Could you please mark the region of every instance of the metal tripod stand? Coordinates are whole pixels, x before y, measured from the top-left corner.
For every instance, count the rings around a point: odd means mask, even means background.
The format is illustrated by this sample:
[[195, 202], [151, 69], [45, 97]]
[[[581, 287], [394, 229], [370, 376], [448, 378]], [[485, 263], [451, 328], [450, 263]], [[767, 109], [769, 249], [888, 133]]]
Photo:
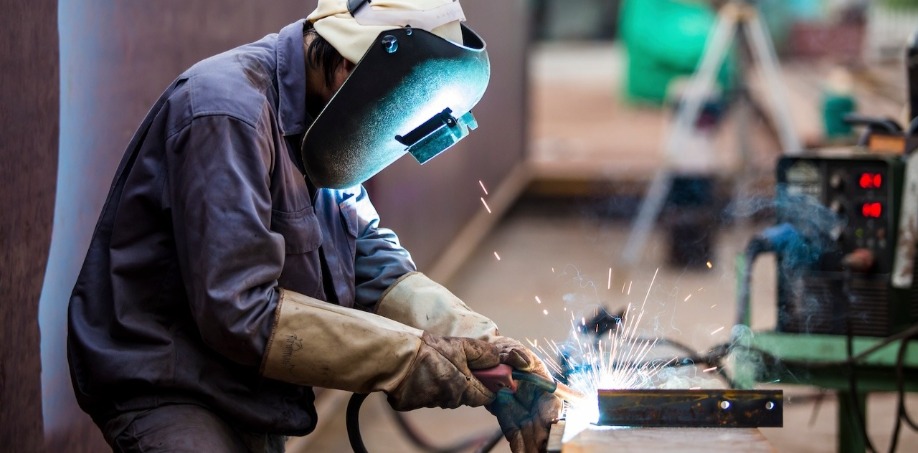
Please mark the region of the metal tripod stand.
[[[626, 270], [631, 269], [637, 262], [672, 187], [674, 169], [672, 164], [673, 158], [690, 136], [703, 106], [704, 101], [714, 88], [717, 75], [738, 33], [745, 33], [753, 57], [759, 62], [769, 94], [772, 119], [776, 125], [783, 154], [793, 155], [802, 152], [802, 146], [793, 128], [777, 57], [769, 34], [759, 15], [758, 9], [752, 0], [731, 0], [720, 8], [715, 24], [708, 37], [697, 72], [692, 76], [682, 100], [682, 106], [676, 115], [672, 130], [664, 144], [664, 166], [656, 172], [631, 228], [629, 236], [621, 256], [621, 263]], [[745, 71], [741, 71], [741, 77], [745, 77]]]

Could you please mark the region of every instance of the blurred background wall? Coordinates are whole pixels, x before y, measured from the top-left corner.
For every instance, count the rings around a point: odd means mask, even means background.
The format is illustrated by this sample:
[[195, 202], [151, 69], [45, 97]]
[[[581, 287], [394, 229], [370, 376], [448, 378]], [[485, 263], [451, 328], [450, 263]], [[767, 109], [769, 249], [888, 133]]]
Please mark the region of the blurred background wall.
[[0, 20], [0, 127], [0, 180], [3, 188], [0, 192], [0, 322], [3, 327], [3, 338], [0, 347], [0, 448], [18, 451], [39, 451], [42, 446], [42, 425], [38, 321], [37, 316], [40, 290], [51, 237], [51, 219], [53, 214], [58, 132], [58, 36], [56, 32], [57, 2], [50, 0], [16, 0], [5, 3]]

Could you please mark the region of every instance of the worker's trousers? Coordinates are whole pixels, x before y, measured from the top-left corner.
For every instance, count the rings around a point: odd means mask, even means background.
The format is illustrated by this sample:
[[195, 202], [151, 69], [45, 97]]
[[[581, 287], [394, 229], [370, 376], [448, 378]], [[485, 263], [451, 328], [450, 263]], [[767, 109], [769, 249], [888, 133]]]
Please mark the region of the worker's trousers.
[[104, 424], [101, 431], [115, 452], [135, 453], [168, 452], [206, 453], [279, 453], [284, 452], [285, 436], [242, 432], [216, 414], [203, 407], [191, 404], [172, 404], [148, 410], [122, 413]]

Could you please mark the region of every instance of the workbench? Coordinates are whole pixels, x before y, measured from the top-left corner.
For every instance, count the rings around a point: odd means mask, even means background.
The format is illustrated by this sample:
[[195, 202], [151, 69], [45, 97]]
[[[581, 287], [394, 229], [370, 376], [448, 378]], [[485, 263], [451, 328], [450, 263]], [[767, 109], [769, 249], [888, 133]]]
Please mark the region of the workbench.
[[554, 438], [549, 445], [548, 452], [573, 453], [589, 453], [612, 452], [618, 453], [637, 452], [666, 452], [677, 451], [683, 453], [742, 452], [757, 453], [771, 453], [776, 451], [759, 429], [755, 428], [644, 428], [597, 426], [593, 425], [563, 443]]
[[[897, 392], [899, 381], [898, 371], [903, 372], [901, 377], [905, 392], [918, 392], [918, 341], [911, 342], [903, 357], [901, 370], [897, 370], [898, 355], [902, 340], [892, 341], [887, 344], [885, 338], [854, 336], [851, 343], [853, 357], [864, 355], [855, 368], [842, 363], [848, 359], [848, 339], [842, 335], [798, 334], [768, 331], [756, 332], [742, 340], [743, 347], [735, 353], [735, 381], [739, 388], [751, 388], [757, 383], [789, 384], [814, 386], [836, 391], [839, 403], [837, 432], [839, 453], [865, 452], [866, 444], [861, 426], [861, 420], [866, 423], [867, 394], [873, 392]], [[851, 393], [850, 376], [853, 371], [856, 380], [857, 394]], [[772, 363], [763, 357], [778, 358], [778, 363]]]

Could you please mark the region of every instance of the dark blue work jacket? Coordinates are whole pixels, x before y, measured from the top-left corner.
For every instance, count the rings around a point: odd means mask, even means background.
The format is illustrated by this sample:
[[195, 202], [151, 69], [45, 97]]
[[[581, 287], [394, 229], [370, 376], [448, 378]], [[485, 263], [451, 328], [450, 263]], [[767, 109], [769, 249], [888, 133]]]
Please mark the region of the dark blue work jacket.
[[298, 159], [299, 143], [311, 120], [307, 115], [302, 20], [275, 34], [200, 62], [176, 79], [149, 113], [127, 149], [103, 209], [70, 301], [68, 353], [74, 387], [81, 407], [99, 422], [120, 411], [143, 409], [176, 402], [189, 402], [209, 407], [246, 430], [297, 435], [311, 431], [316, 423], [311, 389], [262, 378], [258, 372], [273, 320], [280, 287], [348, 307], [372, 311], [382, 292], [400, 276], [416, 268], [393, 232], [379, 227], [379, 219], [363, 188], [309, 191]]

